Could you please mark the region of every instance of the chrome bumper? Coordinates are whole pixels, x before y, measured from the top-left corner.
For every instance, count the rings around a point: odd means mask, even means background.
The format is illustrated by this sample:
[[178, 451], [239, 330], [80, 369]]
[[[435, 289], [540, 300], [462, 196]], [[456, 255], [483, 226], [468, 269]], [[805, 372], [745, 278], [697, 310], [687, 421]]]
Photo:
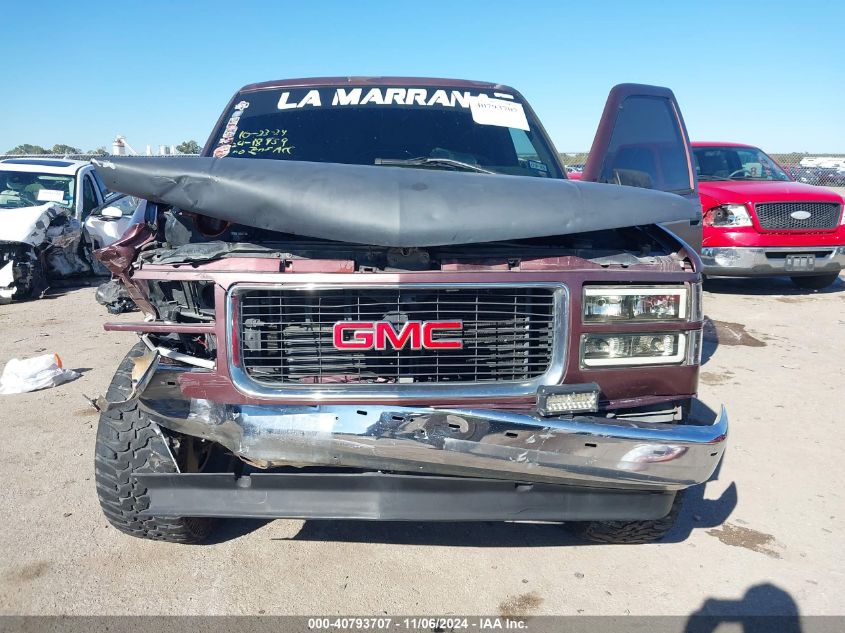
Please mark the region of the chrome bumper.
[[678, 490], [707, 480], [716, 468], [725, 450], [728, 422], [724, 408], [705, 424], [668, 424], [595, 417], [553, 418], [494, 410], [354, 405], [305, 407], [221, 405], [205, 400], [180, 400], [166, 382], [154, 380], [139, 399], [140, 406], [164, 428], [218, 442], [248, 463], [261, 467], [288, 466], [324, 466], [360, 468], [366, 470], [474, 477], [595, 487], [630, 488], [640, 490]]
[[[726, 248], [702, 248], [701, 257], [704, 267], [703, 271], [705, 275], [720, 276], [766, 276], [822, 274], [838, 272], [845, 267], [845, 246], [828, 246], [824, 247], [776, 247], [768, 248], [748, 247]], [[801, 260], [797, 262], [799, 266], [787, 270], [787, 255], [812, 255], [812, 265], [800, 266]]]

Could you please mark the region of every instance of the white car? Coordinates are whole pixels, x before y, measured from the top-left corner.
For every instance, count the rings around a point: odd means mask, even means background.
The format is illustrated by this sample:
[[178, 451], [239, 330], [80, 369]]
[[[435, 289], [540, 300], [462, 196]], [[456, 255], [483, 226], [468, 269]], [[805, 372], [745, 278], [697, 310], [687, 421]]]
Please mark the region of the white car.
[[105, 272], [92, 257], [92, 250], [109, 245], [121, 236], [131, 222], [131, 216], [139, 205], [138, 199], [108, 191], [89, 162], [59, 159], [17, 158], [0, 161], [0, 301], [36, 297], [46, 288], [49, 278]]

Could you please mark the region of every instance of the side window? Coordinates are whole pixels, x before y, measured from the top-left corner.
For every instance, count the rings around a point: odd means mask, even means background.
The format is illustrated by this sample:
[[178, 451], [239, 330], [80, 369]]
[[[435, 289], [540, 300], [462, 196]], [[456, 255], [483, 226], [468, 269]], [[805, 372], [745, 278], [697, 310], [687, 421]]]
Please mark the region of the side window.
[[675, 192], [689, 192], [693, 187], [689, 172], [684, 139], [670, 101], [662, 97], [634, 95], [624, 99], [619, 110], [604, 163], [598, 181]]
[[102, 199], [104, 200], [113, 193], [109, 191], [96, 171], [92, 171], [91, 173], [97, 186], [100, 190]]
[[514, 128], [510, 128], [509, 131], [517, 156], [524, 159], [539, 159], [536, 149], [524, 130]]
[[122, 194], [112, 194], [111, 198], [105, 202], [105, 206], [116, 208], [121, 211], [124, 216], [132, 216], [140, 203], [140, 199], [133, 196]]
[[83, 220], [87, 218], [93, 209], [99, 205], [99, 201], [95, 192], [92, 179], [86, 174], [83, 181], [83, 195], [82, 218]]

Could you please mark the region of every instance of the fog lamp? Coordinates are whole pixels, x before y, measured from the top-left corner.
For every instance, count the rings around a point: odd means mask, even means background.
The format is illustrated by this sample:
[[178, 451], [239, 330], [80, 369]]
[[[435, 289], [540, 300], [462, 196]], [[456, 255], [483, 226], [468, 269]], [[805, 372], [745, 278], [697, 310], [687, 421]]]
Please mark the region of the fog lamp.
[[541, 386], [537, 393], [537, 411], [542, 416], [552, 416], [571, 413], [586, 412], [594, 412], [598, 411], [599, 387], [595, 382], [582, 384], [550, 386]]

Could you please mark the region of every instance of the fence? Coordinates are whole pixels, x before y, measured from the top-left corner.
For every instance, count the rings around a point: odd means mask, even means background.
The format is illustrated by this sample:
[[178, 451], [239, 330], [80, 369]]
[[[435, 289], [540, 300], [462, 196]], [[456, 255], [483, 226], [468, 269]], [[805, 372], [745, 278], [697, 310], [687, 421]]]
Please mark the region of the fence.
[[[807, 184], [820, 186], [845, 188], [845, 154], [838, 153], [822, 154], [796, 153], [773, 153], [769, 155], [795, 180]], [[580, 172], [587, 160], [588, 152], [563, 152], [559, 155], [568, 172]]]

